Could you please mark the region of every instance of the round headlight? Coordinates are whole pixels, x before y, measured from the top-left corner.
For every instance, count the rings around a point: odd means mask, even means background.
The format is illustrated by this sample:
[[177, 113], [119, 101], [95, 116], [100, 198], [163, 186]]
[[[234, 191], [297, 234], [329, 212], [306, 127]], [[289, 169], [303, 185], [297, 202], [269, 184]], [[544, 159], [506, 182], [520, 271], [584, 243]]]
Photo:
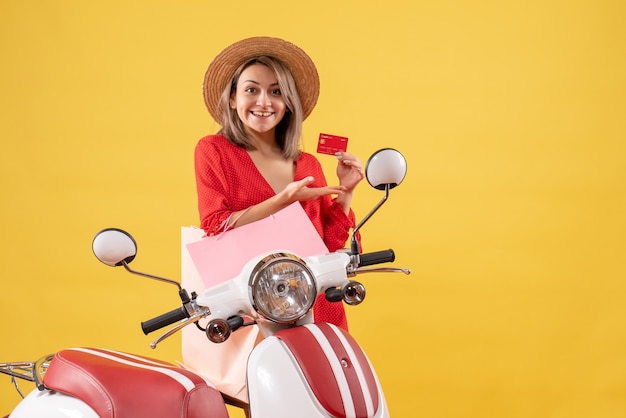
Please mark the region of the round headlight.
[[249, 283], [249, 293], [252, 304], [257, 312], [267, 319], [277, 323], [289, 323], [294, 322], [301, 318], [313, 307], [317, 294], [314, 275], [300, 258], [290, 254], [276, 253], [263, 258], [255, 267], [252, 272]]

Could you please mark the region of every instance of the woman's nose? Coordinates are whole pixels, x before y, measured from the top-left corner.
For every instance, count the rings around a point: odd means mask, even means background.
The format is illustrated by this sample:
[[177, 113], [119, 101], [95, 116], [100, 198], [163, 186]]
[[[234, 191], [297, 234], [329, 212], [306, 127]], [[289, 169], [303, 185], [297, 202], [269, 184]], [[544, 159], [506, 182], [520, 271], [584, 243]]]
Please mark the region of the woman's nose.
[[272, 105], [269, 95], [266, 93], [261, 93], [259, 96], [256, 104], [259, 106], [261, 106], [268, 107]]

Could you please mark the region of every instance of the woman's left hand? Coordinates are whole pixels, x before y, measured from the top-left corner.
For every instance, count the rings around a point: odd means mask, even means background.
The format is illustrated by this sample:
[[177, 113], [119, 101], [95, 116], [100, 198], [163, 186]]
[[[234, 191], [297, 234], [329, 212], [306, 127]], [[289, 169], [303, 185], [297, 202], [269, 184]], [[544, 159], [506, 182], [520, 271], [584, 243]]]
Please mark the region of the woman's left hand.
[[335, 155], [338, 160], [337, 171], [336, 170], [340, 185], [344, 187], [346, 192], [352, 192], [356, 186], [364, 177], [361, 162], [357, 157], [349, 153], [343, 152], [337, 152]]

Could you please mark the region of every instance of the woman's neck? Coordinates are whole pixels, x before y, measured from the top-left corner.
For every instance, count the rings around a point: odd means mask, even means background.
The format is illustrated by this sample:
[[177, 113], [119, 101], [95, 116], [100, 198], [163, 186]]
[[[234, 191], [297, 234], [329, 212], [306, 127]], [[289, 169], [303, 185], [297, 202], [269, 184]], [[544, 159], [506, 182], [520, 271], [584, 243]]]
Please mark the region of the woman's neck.
[[282, 154], [282, 151], [278, 145], [273, 131], [269, 132], [259, 133], [258, 132], [248, 133], [250, 142], [253, 147], [262, 154], [266, 155], [277, 154]]

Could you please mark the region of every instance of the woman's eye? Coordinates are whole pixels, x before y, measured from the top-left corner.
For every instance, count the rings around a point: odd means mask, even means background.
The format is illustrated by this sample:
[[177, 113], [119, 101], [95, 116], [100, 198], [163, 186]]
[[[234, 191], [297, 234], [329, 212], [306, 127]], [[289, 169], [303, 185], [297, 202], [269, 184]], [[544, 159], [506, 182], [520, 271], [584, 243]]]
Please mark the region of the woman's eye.
[[275, 89], [271, 91], [272, 96], [273, 95], [280, 96], [281, 94], [281, 93], [280, 89]]
[[244, 90], [244, 91], [248, 93], [252, 93], [256, 92], [256, 89], [253, 87], [249, 87]]

